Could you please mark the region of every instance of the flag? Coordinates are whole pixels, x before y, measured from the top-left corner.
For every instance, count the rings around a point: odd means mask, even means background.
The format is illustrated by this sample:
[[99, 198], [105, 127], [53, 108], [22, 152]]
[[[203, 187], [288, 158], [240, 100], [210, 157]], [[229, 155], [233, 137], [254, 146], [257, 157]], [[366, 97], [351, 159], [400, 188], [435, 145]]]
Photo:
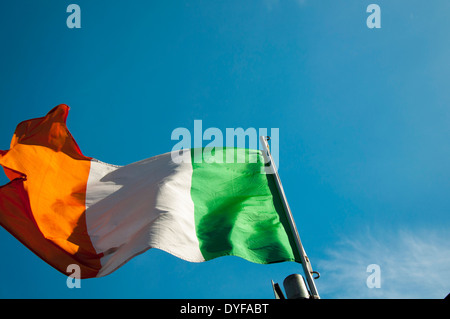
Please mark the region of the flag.
[[[287, 261], [300, 261], [292, 232], [272, 175], [260, 173], [265, 164], [260, 150], [224, 148], [174, 151], [123, 166], [108, 164], [84, 155], [66, 126], [69, 106], [62, 104], [51, 110], [45, 117], [24, 121], [17, 126], [8, 151], [0, 151], [0, 163], [11, 182], [0, 187], [0, 224], [33, 252], [53, 267], [66, 275], [67, 265], [79, 264], [82, 278], [88, 278], [105, 276], [116, 270], [132, 258], [151, 248], [157, 248], [189, 262], [201, 262], [228, 255], [238, 256], [255, 263], [273, 263]], [[230, 152], [234, 159], [231, 163], [216, 160], [229, 157]]]

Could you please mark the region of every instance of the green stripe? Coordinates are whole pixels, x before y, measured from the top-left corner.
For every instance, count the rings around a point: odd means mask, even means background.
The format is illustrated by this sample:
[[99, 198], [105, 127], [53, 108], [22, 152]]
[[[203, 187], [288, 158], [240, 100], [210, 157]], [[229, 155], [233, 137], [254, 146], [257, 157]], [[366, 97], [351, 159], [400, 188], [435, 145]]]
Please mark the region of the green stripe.
[[[212, 148], [201, 151], [198, 149], [191, 151], [193, 170], [191, 193], [195, 209], [195, 225], [201, 252], [206, 260], [228, 255], [238, 256], [255, 263], [272, 263], [286, 261], [299, 261], [294, 242], [272, 175], [261, 174], [264, 162], [260, 151], [256, 150], [229, 148]], [[226, 153], [234, 159], [233, 163], [227, 163]]]

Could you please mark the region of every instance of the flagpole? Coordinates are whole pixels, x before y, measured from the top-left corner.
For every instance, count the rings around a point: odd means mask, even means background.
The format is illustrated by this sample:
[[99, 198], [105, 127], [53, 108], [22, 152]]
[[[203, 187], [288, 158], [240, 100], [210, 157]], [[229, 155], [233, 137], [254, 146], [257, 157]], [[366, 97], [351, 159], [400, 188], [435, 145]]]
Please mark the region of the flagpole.
[[306, 280], [308, 284], [312, 298], [316, 299], [320, 299], [312, 274], [317, 272], [313, 272], [311, 264], [308, 258], [301, 242], [300, 237], [295, 224], [291, 210], [288, 204], [286, 196], [283, 188], [281, 182], [279, 175], [271, 154], [269, 148], [267, 141], [269, 137], [260, 136], [260, 140], [265, 152], [263, 154], [266, 159], [266, 163], [269, 163], [270, 167], [273, 171], [265, 173], [273, 174], [279, 192], [281, 197], [284, 208], [286, 212], [291, 229], [294, 234], [294, 237], [300, 258], [303, 270], [305, 274]]

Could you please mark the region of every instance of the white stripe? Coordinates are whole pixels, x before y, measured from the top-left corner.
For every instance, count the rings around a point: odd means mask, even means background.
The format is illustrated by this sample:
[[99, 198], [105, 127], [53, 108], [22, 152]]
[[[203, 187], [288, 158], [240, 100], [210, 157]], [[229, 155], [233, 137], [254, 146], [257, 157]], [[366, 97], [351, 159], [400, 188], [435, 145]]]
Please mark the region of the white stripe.
[[[119, 167], [93, 160], [87, 185], [86, 205], [87, 209], [86, 213], [87, 227], [91, 240], [96, 251], [105, 255], [101, 260], [102, 268], [99, 273], [99, 277], [110, 273], [138, 254], [142, 253], [150, 248], [159, 248], [180, 258], [194, 262], [205, 261], [199, 249], [199, 243], [195, 232], [194, 211], [194, 204], [190, 195], [192, 176], [192, 166], [189, 161], [178, 163], [173, 163], [171, 152], [128, 165]], [[185, 151], [183, 156], [190, 156], [190, 151]]]

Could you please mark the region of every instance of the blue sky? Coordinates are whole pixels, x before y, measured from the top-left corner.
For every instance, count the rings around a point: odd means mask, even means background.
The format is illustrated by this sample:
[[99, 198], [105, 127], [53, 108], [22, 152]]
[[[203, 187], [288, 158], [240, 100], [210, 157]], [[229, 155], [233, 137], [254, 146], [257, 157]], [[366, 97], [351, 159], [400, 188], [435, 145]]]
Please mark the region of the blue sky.
[[[450, 3], [446, 0], [422, 1], [348, 1], [316, 0], [204, 1], [18, 1], [0, 3], [0, 149], [7, 149], [16, 125], [21, 121], [45, 115], [54, 106], [64, 102], [71, 107], [67, 124], [84, 154], [106, 162], [122, 165], [170, 151], [177, 141], [171, 141], [171, 132], [180, 126], [193, 131], [194, 119], [202, 120], [204, 128], [278, 128], [280, 133], [280, 176], [303, 243], [314, 268], [322, 274], [316, 286], [323, 298], [444, 298], [450, 291], [450, 250], [449, 246], [450, 208], [450, 94], [448, 90], [450, 71], [450, 43], [448, 39]], [[301, 266], [294, 263], [258, 265], [233, 257], [226, 257], [200, 264], [189, 263], [155, 249], [138, 256], [114, 273], [104, 278], [84, 280], [80, 289], [67, 289], [66, 277], [43, 262], [2, 228], [0, 232], [0, 298], [273, 298], [270, 280], [281, 283], [290, 273], [302, 273]], [[72, 2], [81, 7], [81, 30], [66, 27], [67, 7]], [[381, 7], [381, 29], [368, 29], [366, 8], [372, 2]], [[379, 264], [381, 272], [381, 288], [369, 289], [366, 284], [369, 264]], [[8, 181], [0, 172], [0, 185]]]

